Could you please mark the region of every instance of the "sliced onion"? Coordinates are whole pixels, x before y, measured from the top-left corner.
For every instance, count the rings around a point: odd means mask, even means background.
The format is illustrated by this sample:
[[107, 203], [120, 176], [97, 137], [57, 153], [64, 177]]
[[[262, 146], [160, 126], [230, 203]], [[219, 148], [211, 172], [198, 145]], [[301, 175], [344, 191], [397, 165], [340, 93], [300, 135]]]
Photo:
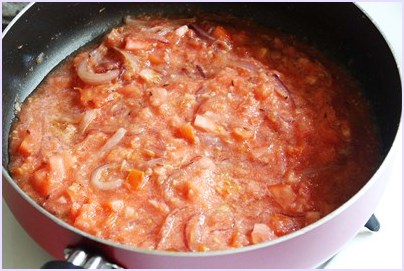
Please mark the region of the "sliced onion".
[[79, 65], [77, 71], [77, 73], [80, 79], [84, 82], [88, 84], [94, 85], [98, 85], [107, 83], [113, 80], [118, 77], [119, 73], [119, 70], [114, 70], [108, 71], [104, 73], [94, 73], [89, 67], [88, 59], [86, 57]]
[[108, 164], [107, 164], [100, 167], [93, 171], [90, 181], [95, 187], [101, 190], [112, 190], [117, 188], [121, 186], [124, 180], [120, 179], [116, 179], [112, 181], [102, 181], [102, 173], [103, 171], [108, 169], [114, 165]]
[[153, 167], [157, 165], [163, 165], [165, 160], [163, 159], [165, 158], [160, 158], [162, 157], [153, 159], [147, 161], [146, 164], [149, 167]]
[[111, 138], [109, 139], [108, 140], [100, 150], [100, 152], [104, 152], [108, 151], [118, 144], [124, 137], [127, 131], [125, 128], [119, 128]]
[[202, 38], [212, 41], [213, 41], [217, 40], [207, 32], [197, 25], [193, 23], [188, 25], [190, 26], [189, 27], [194, 30], [196, 34]]
[[145, 81], [150, 82], [156, 82], [160, 80], [160, 74], [151, 69], [144, 69], [139, 72], [140, 77], [144, 79]]
[[277, 74], [273, 73], [272, 76], [275, 80], [275, 84], [276, 86], [275, 88], [276, 92], [284, 98], [287, 99], [289, 96], [289, 91], [288, 89]]
[[172, 32], [174, 28], [175, 27], [169, 26], [164, 26], [166, 27], [160, 26], [156, 26], [155, 28], [156, 34], [158, 34], [160, 36], [164, 36], [170, 32]]
[[196, 22], [196, 18], [194, 17], [190, 17], [192, 18], [185, 18], [173, 20], [170, 21], [170, 23], [180, 25], [191, 24]]
[[117, 47], [113, 47], [114, 49], [120, 53], [123, 57], [125, 62], [125, 66], [126, 70], [130, 72], [130, 73], [134, 73], [138, 71], [139, 67], [139, 59], [129, 52], [118, 48]]
[[91, 123], [97, 116], [100, 111], [99, 109], [94, 109], [86, 111], [80, 123], [80, 130], [82, 134], [83, 134]]
[[108, 50], [108, 48], [106, 46], [102, 45], [101, 44], [98, 48], [89, 53], [90, 58], [92, 62], [96, 65], [100, 63], [103, 57], [104, 56], [105, 56]]
[[189, 29], [187, 25], [184, 25], [180, 27], [175, 30], [175, 34], [180, 37], [182, 37], [186, 34]]
[[254, 72], [259, 70], [259, 66], [258, 66], [254, 63], [242, 60], [238, 61], [231, 61], [230, 65], [231, 64], [233, 66], [244, 69], [250, 71], [254, 71]]
[[146, 20], [135, 19], [137, 18], [133, 16], [125, 16], [124, 19], [124, 23], [128, 25], [131, 25], [143, 27], [147, 26], [148, 22], [149, 24], [150, 22]]
[[[205, 70], [200, 65], [196, 65], [196, 68], [199, 73], [203, 78], [207, 78]], [[197, 92], [196, 94], [198, 94]]]

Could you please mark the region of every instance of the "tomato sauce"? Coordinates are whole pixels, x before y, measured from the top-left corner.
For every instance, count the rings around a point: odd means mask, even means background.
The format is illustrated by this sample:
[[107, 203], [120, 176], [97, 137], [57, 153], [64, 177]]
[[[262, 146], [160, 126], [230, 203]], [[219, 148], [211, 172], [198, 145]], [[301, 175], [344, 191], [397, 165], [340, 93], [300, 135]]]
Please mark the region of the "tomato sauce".
[[48, 76], [40, 86], [24, 103], [10, 134], [10, 171], [20, 187], [49, 212], [80, 229], [101, 238], [140, 248], [175, 251], [199, 251], [222, 250], [246, 246], [274, 239], [305, 227], [331, 212], [347, 200], [362, 187], [374, 172], [379, 158], [379, 142], [369, 107], [358, 86], [347, 73], [314, 49], [291, 37], [245, 22], [205, 17], [178, 19], [128, 17], [125, 24], [110, 31], [100, 43], [85, 49], [68, 59]]

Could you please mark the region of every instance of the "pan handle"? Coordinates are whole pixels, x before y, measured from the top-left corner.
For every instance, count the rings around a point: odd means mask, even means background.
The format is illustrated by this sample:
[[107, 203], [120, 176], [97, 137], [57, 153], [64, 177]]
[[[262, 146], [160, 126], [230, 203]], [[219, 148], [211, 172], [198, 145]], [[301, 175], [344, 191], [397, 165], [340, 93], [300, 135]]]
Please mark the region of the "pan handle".
[[77, 266], [69, 262], [65, 261], [51, 261], [46, 263], [40, 268], [43, 269], [84, 269], [83, 267]]
[[66, 261], [51, 261], [43, 265], [40, 269], [122, 269], [122, 267], [111, 263], [107, 261], [102, 257], [98, 255], [90, 254], [85, 251], [81, 249], [76, 249], [67, 248], [65, 251], [65, 255]]

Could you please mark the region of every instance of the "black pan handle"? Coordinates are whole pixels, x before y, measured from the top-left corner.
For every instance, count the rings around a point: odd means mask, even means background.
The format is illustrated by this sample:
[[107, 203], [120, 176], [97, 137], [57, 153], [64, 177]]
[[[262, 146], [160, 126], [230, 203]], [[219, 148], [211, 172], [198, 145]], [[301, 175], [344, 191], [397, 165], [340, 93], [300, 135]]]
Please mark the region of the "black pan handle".
[[73, 264], [73, 263], [66, 261], [51, 261], [46, 263], [40, 268], [43, 269], [84, 269], [84, 268]]

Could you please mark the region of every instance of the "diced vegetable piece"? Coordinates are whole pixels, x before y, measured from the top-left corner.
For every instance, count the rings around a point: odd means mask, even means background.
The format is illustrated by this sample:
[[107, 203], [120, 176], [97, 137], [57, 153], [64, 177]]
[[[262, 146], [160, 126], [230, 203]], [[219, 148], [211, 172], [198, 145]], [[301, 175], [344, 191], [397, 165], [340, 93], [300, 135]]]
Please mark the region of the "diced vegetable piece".
[[138, 98], [142, 97], [143, 93], [141, 89], [135, 84], [130, 84], [123, 87], [118, 90], [119, 93], [126, 97], [134, 98]]
[[219, 127], [215, 122], [208, 118], [204, 116], [200, 115], [196, 115], [194, 122], [194, 126], [208, 132], [215, 132], [219, 131]]
[[238, 128], [233, 129], [233, 133], [232, 134], [236, 139], [241, 140], [246, 140], [254, 136], [254, 131], [251, 130], [246, 128], [236, 127]]
[[72, 202], [70, 210], [70, 215], [72, 219], [76, 218], [82, 205], [88, 200], [86, 193], [82, 186], [77, 183], [73, 183], [72, 185], [68, 187], [65, 191], [68, 197], [68, 199]]
[[119, 93], [115, 91], [110, 91], [114, 88], [108, 87], [105, 86], [107, 85], [101, 85], [97, 87], [92, 87], [82, 88], [78, 89], [80, 93], [80, 100], [83, 105], [88, 106], [95, 107], [99, 108], [108, 103], [117, 99], [120, 95]]
[[28, 134], [23, 140], [18, 149], [19, 153], [25, 156], [29, 156], [30, 155], [34, 152], [35, 146], [35, 144], [33, 136], [30, 134]]
[[256, 99], [262, 101], [269, 97], [271, 93], [271, 91], [268, 85], [266, 84], [262, 84], [260, 85], [254, 89], [254, 94]]
[[49, 158], [49, 163], [35, 172], [32, 180], [35, 190], [40, 194], [45, 197], [54, 192], [57, 191], [63, 187], [63, 182], [66, 177], [66, 171], [65, 164], [64, 160], [62, 156], [53, 156]]
[[282, 208], [286, 209], [290, 208], [290, 205], [295, 201], [296, 197], [296, 195], [291, 185], [287, 184], [279, 184], [275, 185], [272, 185], [268, 188], [272, 196], [275, 200]]
[[229, 41], [231, 40], [231, 36], [229, 32], [223, 27], [221, 26], [217, 26], [214, 30], [212, 34], [215, 38]]
[[141, 78], [148, 82], [154, 82], [154, 83], [159, 81], [160, 79], [160, 74], [151, 69], [144, 69], [140, 71], [139, 74]]
[[150, 90], [151, 94], [150, 98], [150, 102], [152, 106], [157, 107], [161, 105], [167, 101], [168, 95], [167, 91], [165, 88], [157, 87], [159, 88], [154, 88]]
[[66, 171], [65, 164], [64, 160], [62, 156], [54, 156], [49, 159], [50, 174], [50, 178], [51, 176], [53, 182], [62, 182], [66, 177]]
[[48, 175], [49, 174], [47, 169], [45, 168], [41, 168], [35, 172], [32, 179], [32, 183], [35, 190], [41, 195], [46, 197], [49, 193], [49, 184], [50, 186]]
[[97, 202], [90, 202], [82, 205], [74, 222], [74, 226], [78, 228], [86, 231], [92, 234], [96, 234], [98, 230], [99, 219], [103, 217], [103, 209], [101, 205]]
[[142, 188], [144, 184], [145, 174], [143, 171], [136, 169], [131, 169], [126, 178], [127, 182], [131, 185], [130, 186], [133, 190], [137, 190], [142, 189]]
[[310, 211], [305, 214], [305, 219], [306, 225], [307, 225], [311, 224], [315, 222], [321, 218], [321, 213], [316, 211]]
[[269, 228], [269, 226], [265, 224], [257, 223], [258, 224], [254, 224], [254, 227], [252, 232], [251, 233], [251, 239], [253, 244], [255, 244], [270, 240], [271, 240], [277, 237], [276, 236], [273, 231]]
[[149, 60], [151, 64], [157, 65], [165, 63], [165, 61], [163, 57], [158, 55], [154, 52], [155, 53], [150, 53], [148, 56], [148, 60]]
[[148, 202], [159, 212], [163, 214], [168, 214], [170, 211], [170, 209], [168, 205], [163, 201], [158, 200], [154, 199], [150, 199]]
[[125, 49], [128, 50], [146, 50], [151, 48], [152, 46], [152, 44], [147, 42], [143, 40], [140, 40], [134, 37], [127, 37], [125, 40]]
[[180, 37], [183, 37], [189, 29], [187, 25], [184, 25], [180, 27], [175, 30], [175, 34]]
[[273, 215], [272, 215], [270, 223], [271, 227], [274, 231], [274, 233], [278, 236], [282, 236], [298, 229], [298, 225], [294, 218], [285, 215], [279, 214], [275, 214]]
[[199, 214], [201, 215], [196, 215], [192, 217], [191, 218], [188, 222], [185, 229], [185, 236], [188, 248], [192, 251], [206, 251], [207, 249], [208, 248], [203, 245], [203, 240], [205, 232], [204, 230], [206, 227], [205, 222], [206, 218], [204, 214]]
[[105, 207], [110, 210], [114, 212], [119, 212], [124, 209], [124, 204], [123, 200], [110, 200], [112, 201], [108, 201], [103, 204], [103, 207]]
[[231, 247], [233, 247], [237, 248], [245, 246], [249, 244], [249, 240], [248, 242], [247, 237], [244, 233], [240, 232], [240, 230], [236, 229], [234, 231], [231, 239], [230, 242]]
[[179, 131], [181, 136], [189, 142], [193, 144], [197, 143], [196, 142], [196, 139], [195, 130], [191, 124], [189, 123], [186, 124], [180, 127]]
[[264, 47], [261, 47], [257, 52], [257, 54], [259, 58], [263, 58], [267, 56], [268, 53], [268, 49]]

